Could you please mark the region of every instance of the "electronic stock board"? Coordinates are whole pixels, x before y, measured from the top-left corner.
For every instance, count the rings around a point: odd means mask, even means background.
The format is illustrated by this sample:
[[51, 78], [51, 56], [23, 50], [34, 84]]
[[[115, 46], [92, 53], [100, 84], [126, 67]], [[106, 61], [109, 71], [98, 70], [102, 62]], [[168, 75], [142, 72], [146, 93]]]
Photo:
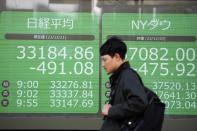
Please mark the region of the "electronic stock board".
[[175, 13], [112, 13], [104, 12], [101, 17], [93, 13], [78, 13], [45, 12], [3, 11], [0, 14], [0, 80], [1, 86], [0, 90], [1, 94], [0, 99], [0, 115], [5, 116], [8, 114], [11, 116], [19, 116], [23, 115], [36, 116], [43, 115], [86, 116], [91, 117], [91, 115], [100, 117], [102, 105], [107, 101], [110, 90], [107, 86], [108, 77], [105, 73], [100, 64], [99, 49], [100, 45], [111, 36], [118, 36], [127, 44], [128, 50], [126, 58], [130, 63], [131, 67], [139, 73], [145, 85], [155, 91], [166, 105], [165, 115], [182, 117], [189, 116], [196, 116], [197, 112], [196, 101], [197, 90], [196, 86], [197, 82], [196, 58], [197, 48], [196, 34], [197, 30], [196, 22], [197, 20], [197, 14]]

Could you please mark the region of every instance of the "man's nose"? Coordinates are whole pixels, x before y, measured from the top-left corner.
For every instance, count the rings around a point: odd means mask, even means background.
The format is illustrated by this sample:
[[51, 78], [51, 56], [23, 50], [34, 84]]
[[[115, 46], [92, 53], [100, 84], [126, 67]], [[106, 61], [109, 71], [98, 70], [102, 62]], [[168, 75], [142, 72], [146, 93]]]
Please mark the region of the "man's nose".
[[104, 62], [101, 62], [101, 66], [104, 67]]

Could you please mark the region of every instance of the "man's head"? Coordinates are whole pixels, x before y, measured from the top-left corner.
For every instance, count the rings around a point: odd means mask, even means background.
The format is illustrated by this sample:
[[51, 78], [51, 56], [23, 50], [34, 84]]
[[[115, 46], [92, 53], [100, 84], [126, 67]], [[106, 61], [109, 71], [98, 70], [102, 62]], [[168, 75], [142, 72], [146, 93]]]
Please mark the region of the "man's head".
[[114, 72], [124, 61], [127, 50], [126, 44], [120, 39], [116, 37], [112, 37], [108, 39], [100, 48], [100, 53], [102, 61], [102, 65], [105, 70], [106, 70], [107, 74], [110, 74]]

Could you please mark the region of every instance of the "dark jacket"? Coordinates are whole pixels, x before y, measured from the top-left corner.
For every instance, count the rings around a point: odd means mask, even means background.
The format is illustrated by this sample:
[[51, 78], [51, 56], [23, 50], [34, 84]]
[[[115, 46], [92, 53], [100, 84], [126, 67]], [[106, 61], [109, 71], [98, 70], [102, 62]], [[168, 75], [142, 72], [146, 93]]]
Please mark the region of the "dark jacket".
[[110, 97], [111, 97], [109, 104], [113, 106], [109, 109], [108, 116], [104, 118], [104, 122], [101, 128], [101, 131], [119, 131], [121, 130], [121, 126], [125, 120], [130, 119], [134, 119], [144, 112], [145, 109], [148, 104], [147, 98], [145, 92], [142, 81], [141, 82], [138, 76], [134, 70], [130, 68], [129, 62], [125, 62], [114, 72], [110, 78], [111, 88], [111, 93]]

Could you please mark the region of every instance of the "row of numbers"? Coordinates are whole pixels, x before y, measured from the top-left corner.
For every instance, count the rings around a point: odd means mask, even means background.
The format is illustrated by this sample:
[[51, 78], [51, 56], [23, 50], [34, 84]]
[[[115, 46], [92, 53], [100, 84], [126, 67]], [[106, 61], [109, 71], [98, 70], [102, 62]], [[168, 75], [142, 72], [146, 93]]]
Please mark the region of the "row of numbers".
[[[127, 55], [127, 59], [129, 60], [133, 60], [138, 59], [141, 61], [145, 61], [149, 60], [154, 61], [158, 60], [161, 61], [165, 61], [174, 60], [174, 59], [180, 62], [185, 61], [189, 61], [191, 62], [196, 60], [196, 52], [195, 48], [177, 48], [175, 51], [174, 57], [169, 58], [169, 49], [167, 48], [129, 48], [128, 54]], [[51, 60], [59, 58], [57, 57], [62, 57], [64, 60], [68, 58], [72, 60], [72, 56], [68, 56], [67, 49], [66, 47], [61, 47], [57, 48], [56, 46], [51, 46], [47, 47], [43, 46], [38, 47], [34, 46], [25, 46], [19, 45], [21, 46], [17, 46], [18, 51], [19, 51], [16, 58], [19, 59], [41, 59], [39, 60], [51, 59]], [[84, 48], [80, 46], [78, 46], [74, 48], [74, 53], [73, 51], [74, 57], [73, 55], [74, 59], [79, 60], [84, 59], [89, 60], [93, 60], [94, 58], [93, 47], [88, 47]]]
[[[77, 99], [51, 99], [49, 100], [50, 106], [49, 104], [50, 108], [91, 108], [95, 105], [94, 104], [93, 100], [89, 99], [85, 99], [81, 100]], [[38, 100], [36, 99], [27, 99], [25, 100], [21, 99], [17, 99], [16, 101], [17, 107], [24, 108], [34, 108], [39, 106], [38, 104]]]
[[33, 70], [34, 70], [41, 73], [43, 75], [47, 74], [50, 75], [58, 74], [61, 75], [66, 75], [66, 74], [70, 75], [74, 74], [75, 75], [92, 75], [94, 72], [93, 67], [94, 69], [94, 64], [91, 62], [75, 62], [72, 68], [74, 69], [67, 70], [66, 68], [66, 64], [65, 62], [61, 62], [49, 61], [51, 62], [42, 61], [40, 64], [35, 67], [31, 67], [28, 69]]
[[87, 98], [93, 98], [93, 91], [91, 90], [51, 90], [49, 91], [50, 93], [50, 98], [82, 98], [80, 99]]
[[34, 81], [30, 80], [26, 81], [19, 80], [15, 83], [17, 84], [17, 88], [23, 88], [36, 89], [39, 87], [39, 82], [38, 81]]
[[165, 105], [166, 103], [166, 108], [169, 109], [176, 109], [189, 110], [193, 110], [191, 109], [196, 110], [196, 106], [197, 102], [195, 101], [178, 101], [172, 100], [170, 101], [164, 101]]
[[185, 61], [187, 61], [192, 62], [196, 60], [196, 52], [195, 48], [177, 48], [176, 50], [172, 52], [174, 56], [173, 56], [169, 58], [169, 49], [167, 48], [129, 48], [128, 54], [127, 55], [127, 59], [132, 61], [133, 60], [147, 61], [149, 60], [154, 61], [171, 61], [175, 60], [180, 62]]
[[37, 98], [38, 97], [38, 93], [39, 91], [34, 89], [32, 90], [33, 89], [27, 90], [23, 90], [25, 89], [21, 90], [19, 88], [16, 92], [18, 98], [19, 97], [22, 98], [20, 97], [27, 98]]
[[94, 101], [90, 99], [82, 99], [84, 100], [76, 99], [50, 99], [50, 107], [53, 108], [92, 108], [94, 105]]
[[30, 59], [28, 60], [37, 59], [43, 60], [48, 59], [53, 60], [58, 58], [62, 58], [64, 60], [68, 59], [72, 59], [74, 57], [75, 60], [79, 60], [83, 59], [90, 60], [94, 59], [93, 47], [88, 47], [84, 48], [80, 46], [75, 47], [74, 49], [73, 56], [68, 56], [72, 53], [70, 51], [68, 54], [67, 47], [61, 47], [51, 46], [47, 47], [43, 46], [38, 47], [36, 46], [27, 46], [19, 45], [21, 46], [17, 46], [18, 52], [16, 58], [21, 60], [22, 59]]
[[185, 83], [178, 82], [174, 82], [164, 81], [166, 82], [162, 81], [158, 81], [156, 82], [152, 82], [153, 84], [153, 86], [151, 86], [153, 90], [161, 90], [176, 91], [195, 91], [196, 89], [196, 83], [194, 82], [183, 82]]
[[173, 91], [164, 91], [158, 90], [160, 91], [155, 91], [161, 99], [170, 100], [195, 100], [197, 99], [197, 95], [195, 91], [189, 92], [190, 91], [185, 92], [181, 92], [175, 91], [177, 92]]
[[145, 62], [143, 63], [137, 68], [134, 69], [136, 70], [143, 75], [147, 76], [148, 75], [155, 76], [153, 75], [166, 76], [177, 76], [182, 77], [180, 76], [195, 77], [196, 75], [196, 68], [195, 63], [175, 63], [175, 65], [173, 66], [168, 63], [158, 63], [156, 62], [152, 63], [154, 62], [148, 63]]
[[76, 89], [90, 89], [94, 88], [92, 86], [92, 81], [73, 81], [69, 80], [71, 81], [50, 81], [51, 85], [50, 84], [50, 89], [73, 89], [71, 88]]
[[21, 107], [28, 108], [26, 107], [33, 108], [38, 107], [38, 99], [29, 98], [27, 99], [22, 99], [18, 98], [20, 99], [16, 99], [16, 105], [17, 107]]

